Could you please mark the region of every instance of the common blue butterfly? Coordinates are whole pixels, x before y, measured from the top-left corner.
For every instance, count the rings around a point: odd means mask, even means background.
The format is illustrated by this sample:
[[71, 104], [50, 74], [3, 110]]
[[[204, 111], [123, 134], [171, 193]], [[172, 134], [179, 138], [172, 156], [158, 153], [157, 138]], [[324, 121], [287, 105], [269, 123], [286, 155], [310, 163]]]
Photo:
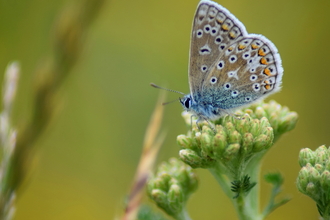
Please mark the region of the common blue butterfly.
[[[251, 104], [264, 98], [273, 93], [279, 91], [282, 82], [283, 70], [280, 57], [274, 44], [262, 35], [252, 34], [248, 34], [243, 24], [225, 8], [215, 2], [208, 0], [202, 0], [198, 5], [194, 18], [191, 36], [190, 55], [188, 75], [190, 88], [190, 94], [185, 95], [180, 101], [185, 110], [198, 117], [197, 123], [201, 120], [215, 120], [227, 114], [231, 114], [237, 109]], [[153, 84], [153, 87], [162, 88]]]

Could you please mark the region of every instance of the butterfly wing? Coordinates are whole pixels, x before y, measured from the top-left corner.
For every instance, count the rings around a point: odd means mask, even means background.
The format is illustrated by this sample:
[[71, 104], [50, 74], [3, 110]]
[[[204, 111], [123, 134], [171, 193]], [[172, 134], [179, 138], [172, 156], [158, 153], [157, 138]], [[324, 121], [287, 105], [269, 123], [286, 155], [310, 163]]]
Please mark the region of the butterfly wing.
[[225, 49], [242, 37], [246, 32], [244, 26], [240, 29], [234, 24], [233, 19], [228, 18], [228, 14], [230, 14], [226, 9], [215, 3], [207, 0], [202, 0], [199, 4], [194, 18], [191, 39], [190, 54], [189, 75], [190, 93], [193, 97], [201, 92], [204, 81], [209, 74], [212, 65], [221, 55]]
[[[198, 55], [198, 61], [191, 60], [191, 68], [193, 72], [189, 72], [191, 77], [190, 82], [192, 94], [201, 94], [205, 102], [215, 107], [222, 109], [231, 109], [250, 104], [271, 94], [279, 90], [283, 73], [280, 57], [275, 46], [266, 38], [260, 35], [252, 34], [247, 33], [243, 24], [233, 15], [226, 9], [214, 2], [204, 0], [200, 2], [195, 18], [193, 35], [192, 50], [191, 55]], [[217, 33], [213, 34], [204, 30], [208, 27], [212, 30], [219, 27]], [[203, 30], [202, 37], [198, 39], [198, 30]], [[211, 54], [203, 53], [204, 48], [209, 48]], [[204, 74], [203, 70], [205, 65], [207, 70]], [[201, 83], [197, 85], [194, 83]]]

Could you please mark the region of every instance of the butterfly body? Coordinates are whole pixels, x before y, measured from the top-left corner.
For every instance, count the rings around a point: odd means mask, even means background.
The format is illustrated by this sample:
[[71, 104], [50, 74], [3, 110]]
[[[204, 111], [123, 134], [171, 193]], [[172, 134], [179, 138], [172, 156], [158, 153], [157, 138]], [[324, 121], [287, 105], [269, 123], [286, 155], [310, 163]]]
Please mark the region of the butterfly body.
[[252, 34], [248, 34], [243, 24], [233, 15], [228, 10], [216, 3], [209, 0], [202, 0], [199, 4], [194, 18], [191, 39], [189, 69], [188, 73], [190, 89], [190, 94], [184, 96], [180, 101], [185, 110], [190, 111], [201, 120], [215, 120], [227, 114], [231, 114], [235, 109], [251, 104], [266, 97], [271, 94], [280, 90], [283, 71], [280, 57], [274, 44], [262, 35]]
[[194, 101], [189, 93], [188, 95], [184, 96], [180, 101], [185, 110], [191, 112], [200, 119], [209, 120], [215, 120], [219, 118], [224, 115], [224, 112], [220, 110], [222, 109], [218, 107], [217, 108], [216, 102], [212, 101], [213, 96], [208, 96], [209, 100], [205, 97], [201, 98], [198, 98]]

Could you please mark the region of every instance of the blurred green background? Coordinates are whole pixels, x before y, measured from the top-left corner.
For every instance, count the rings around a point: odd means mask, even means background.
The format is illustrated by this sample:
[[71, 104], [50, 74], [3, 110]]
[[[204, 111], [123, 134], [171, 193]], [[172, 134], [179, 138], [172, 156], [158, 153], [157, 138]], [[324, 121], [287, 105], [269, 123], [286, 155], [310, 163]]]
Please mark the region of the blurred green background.
[[[188, 92], [187, 68], [190, 36], [192, 20], [198, 1], [115, 0], [107, 2], [89, 30], [81, 58], [61, 88], [61, 110], [42, 137], [38, 140], [30, 175], [18, 194], [16, 219], [50, 220], [83, 219], [113, 219], [120, 214], [140, 156], [144, 133], [159, 92], [149, 86], [150, 81], [183, 92]], [[306, 1], [223, 0], [218, 2], [229, 10], [246, 25], [248, 32], [262, 34], [271, 40], [277, 47], [283, 60], [284, 74], [282, 92], [269, 97], [299, 113], [300, 118], [297, 127], [279, 140], [263, 161], [262, 174], [272, 171], [279, 171], [285, 176], [284, 193], [292, 196], [293, 200], [270, 215], [269, 219], [319, 219], [315, 203], [297, 191], [295, 183], [299, 168], [297, 159], [299, 150], [305, 147], [313, 149], [323, 144], [330, 145], [329, 126], [329, 90], [330, 34], [330, 0]], [[52, 51], [51, 37], [54, 22], [65, 6], [73, 1], [57, 0], [32, 0], [28, 1], [0, 0], [0, 72], [2, 76], [8, 63], [14, 59], [20, 62], [22, 69], [13, 121], [16, 125], [30, 119], [34, 73], [38, 66]], [[200, 187], [196, 194], [189, 201], [188, 206], [192, 219], [237, 219], [230, 200], [226, 198], [209, 172], [199, 169]], [[181, 116], [182, 108], [178, 102], [165, 107], [163, 129], [167, 131], [167, 137], [159, 156], [158, 162], [177, 156], [176, 136], [187, 131]], [[270, 188], [262, 182], [262, 206], [268, 198]], [[177, 98], [177, 94], [167, 94], [168, 101]]]

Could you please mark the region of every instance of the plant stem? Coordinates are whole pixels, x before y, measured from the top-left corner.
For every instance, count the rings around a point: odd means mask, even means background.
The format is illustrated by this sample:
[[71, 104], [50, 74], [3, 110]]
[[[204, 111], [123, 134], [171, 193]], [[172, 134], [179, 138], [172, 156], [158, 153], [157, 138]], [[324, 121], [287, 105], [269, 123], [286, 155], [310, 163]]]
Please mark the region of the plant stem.
[[[247, 195], [241, 194], [237, 199], [233, 199], [232, 201], [234, 205], [240, 220], [259, 220], [263, 219], [263, 216], [259, 214], [259, 193], [260, 189], [258, 185], [254, 186]], [[233, 194], [230, 188], [229, 179], [225, 177], [224, 173], [222, 172], [221, 165], [213, 168], [209, 168], [209, 170], [218, 182], [221, 187], [227, 196], [232, 199], [233, 198]], [[260, 153], [253, 158], [248, 165], [245, 172], [250, 176], [252, 181], [259, 181], [260, 171], [260, 162], [265, 153]]]
[[184, 207], [182, 211], [179, 215], [178, 215], [174, 218], [177, 220], [191, 220], [191, 219], [186, 209]]
[[215, 178], [221, 187], [222, 189], [229, 198], [232, 198], [233, 196], [233, 194], [230, 188], [229, 181], [221, 171], [218, 167], [214, 167], [216, 168], [209, 168], [209, 170], [211, 173]]

